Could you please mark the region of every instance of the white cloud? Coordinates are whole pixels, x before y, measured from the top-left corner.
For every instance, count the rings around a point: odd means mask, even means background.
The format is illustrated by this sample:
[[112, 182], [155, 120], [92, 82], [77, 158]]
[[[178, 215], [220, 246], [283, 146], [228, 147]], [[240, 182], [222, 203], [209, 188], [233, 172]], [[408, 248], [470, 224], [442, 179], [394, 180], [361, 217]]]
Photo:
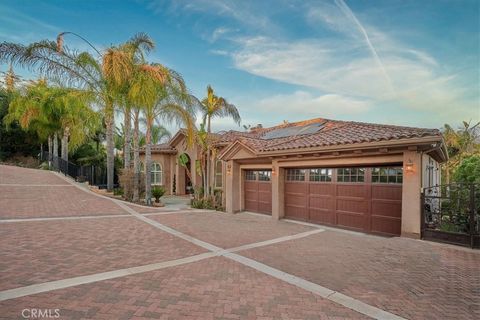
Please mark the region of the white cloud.
[[212, 43], [217, 41], [220, 38], [226, 34], [232, 31], [230, 28], [222, 27], [217, 27], [212, 33], [208, 40]]
[[314, 95], [305, 91], [297, 91], [292, 94], [280, 94], [265, 98], [260, 100], [257, 105], [265, 112], [273, 112], [281, 114], [287, 118], [291, 116], [295, 118], [304, 117], [305, 119], [315, 117], [338, 117], [339, 115], [356, 114], [366, 112], [370, 109], [370, 101], [366, 100], [355, 99], [336, 94]]

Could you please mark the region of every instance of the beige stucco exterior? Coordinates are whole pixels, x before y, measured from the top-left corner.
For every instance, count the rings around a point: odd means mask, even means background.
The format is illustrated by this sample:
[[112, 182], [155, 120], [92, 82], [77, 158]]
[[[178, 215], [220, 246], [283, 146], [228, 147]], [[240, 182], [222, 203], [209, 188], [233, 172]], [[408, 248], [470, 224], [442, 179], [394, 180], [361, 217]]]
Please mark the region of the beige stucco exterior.
[[[272, 219], [280, 219], [284, 217], [284, 196], [285, 174], [288, 168], [328, 167], [332, 168], [346, 166], [404, 165], [404, 172], [402, 190], [402, 199], [401, 232], [402, 236], [419, 238], [420, 234], [421, 196], [421, 187], [440, 183], [439, 161], [443, 159], [438, 147], [432, 149], [438, 142], [422, 138], [402, 141], [389, 144], [385, 142], [353, 145], [342, 145], [336, 148], [331, 147], [325, 148], [305, 149], [294, 153], [290, 151], [281, 153], [257, 154], [252, 150], [240, 143], [234, 143], [224, 146], [215, 152], [217, 159], [212, 159], [211, 182], [215, 180], [215, 161], [220, 158], [222, 162], [222, 186], [224, 205], [226, 212], [235, 213], [245, 210], [244, 195], [244, 170], [253, 169], [267, 169], [272, 170], [271, 180], [272, 190]], [[201, 177], [195, 173], [195, 161], [200, 157], [198, 146], [188, 147], [183, 136], [177, 134], [169, 144], [176, 151], [165, 154], [161, 152], [152, 152], [152, 161], [160, 163], [164, 171], [163, 181], [168, 193], [181, 195], [186, 193], [185, 182], [185, 169], [178, 164], [178, 155], [184, 153], [188, 155], [191, 160], [192, 168], [192, 186], [202, 186]], [[406, 170], [406, 163], [411, 170]]]

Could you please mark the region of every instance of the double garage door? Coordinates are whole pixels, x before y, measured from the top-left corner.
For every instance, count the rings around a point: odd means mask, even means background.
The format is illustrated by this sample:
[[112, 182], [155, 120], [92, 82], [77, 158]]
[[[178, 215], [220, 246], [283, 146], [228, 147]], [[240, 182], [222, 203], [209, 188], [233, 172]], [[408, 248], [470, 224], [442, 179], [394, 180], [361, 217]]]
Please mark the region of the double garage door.
[[374, 233], [386, 235], [400, 235], [401, 229], [402, 185], [402, 167], [373, 167], [329, 168], [286, 169], [284, 195], [285, 203], [285, 216], [288, 218], [341, 227], [369, 233]]

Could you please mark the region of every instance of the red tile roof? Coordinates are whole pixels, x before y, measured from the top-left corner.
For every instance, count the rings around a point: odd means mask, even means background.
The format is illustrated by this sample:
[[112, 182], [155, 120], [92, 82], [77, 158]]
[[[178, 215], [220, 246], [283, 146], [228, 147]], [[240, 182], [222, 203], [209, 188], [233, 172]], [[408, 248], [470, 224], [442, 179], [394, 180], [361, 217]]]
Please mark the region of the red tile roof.
[[[231, 142], [238, 140], [258, 152], [274, 151], [315, 147], [382, 141], [416, 138], [429, 136], [441, 138], [440, 130], [421, 128], [377, 124], [347, 121], [341, 121], [318, 118], [305, 121], [284, 124], [274, 127], [258, 129], [252, 133], [247, 132], [229, 131], [223, 134], [220, 141]], [[265, 139], [265, 134], [274, 130], [295, 127], [301, 127], [313, 124], [319, 124], [320, 130], [313, 133], [301, 134], [292, 134], [287, 136], [269, 139]]]
[[[439, 130], [435, 129], [420, 128], [390, 125], [368, 123], [349, 121], [342, 121], [319, 118], [292, 123], [285, 123], [277, 126], [266, 128], [256, 128], [248, 132], [243, 132], [234, 130], [219, 132], [211, 135], [217, 145], [226, 145], [234, 142], [239, 141], [257, 152], [266, 152], [306, 148], [350, 144], [384, 141], [392, 141], [402, 139], [409, 139], [427, 137], [435, 137], [441, 140], [441, 134]], [[176, 152], [168, 143], [152, 145], [152, 152], [163, 153]], [[307, 133], [302, 133], [302, 127], [305, 128], [308, 126], [319, 128], [319, 130], [313, 129], [314, 132], [306, 130]]]

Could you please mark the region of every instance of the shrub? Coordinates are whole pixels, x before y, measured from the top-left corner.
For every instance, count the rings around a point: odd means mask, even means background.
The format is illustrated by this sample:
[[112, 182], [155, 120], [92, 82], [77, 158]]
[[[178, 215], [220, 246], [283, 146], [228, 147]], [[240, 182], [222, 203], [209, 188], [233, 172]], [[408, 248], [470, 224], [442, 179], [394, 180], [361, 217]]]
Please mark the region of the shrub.
[[124, 190], [121, 188], [114, 188], [113, 193], [114, 195], [118, 195], [122, 196], [124, 194]]
[[480, 183], [480, 155], [475, 155], [466, 158], [462, 161], [455, 171], [453, 178], [454, 178], [455, 182], [464, 183]]
[[195, 195], [191, 203], [192, 208], [201, 209], [215, 210], [220, 211], [224, 211], [224, 208], [222, 204], [222, 194], [221, 190], [216, 190], [214, 195], [206, 197], [203, 194], [203, 188], [200, 187], [196, 189]]
[[155, 198], [155, 202], [158, 203], [160, 202], [160, 198], [165, 194], [165, 188], [162, 186], [153, 186], [151, 192], [152, 192], [152, 196]]

